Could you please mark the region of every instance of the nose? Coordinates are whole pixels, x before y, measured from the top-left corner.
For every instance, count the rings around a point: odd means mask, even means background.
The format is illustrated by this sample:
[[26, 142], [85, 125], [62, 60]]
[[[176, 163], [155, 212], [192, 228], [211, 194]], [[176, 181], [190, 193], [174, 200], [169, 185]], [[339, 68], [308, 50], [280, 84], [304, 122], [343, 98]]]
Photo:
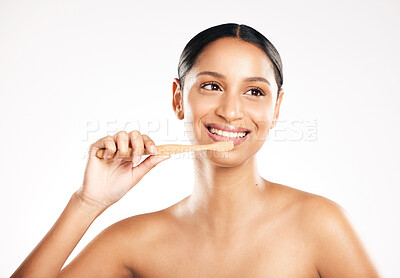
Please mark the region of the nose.
[[240, 94], [235, 93], [231, 92], [226, 92], [223, 97], [220, 98], [219, 102], [218, 107], [216, 110], [216, 114], [221, 117], [225, 119], [225, 121], [229, 122], [233, 122], [236, 120], [242, 119], [244, 114], [243, 113], [242, 104], [240, 98]]

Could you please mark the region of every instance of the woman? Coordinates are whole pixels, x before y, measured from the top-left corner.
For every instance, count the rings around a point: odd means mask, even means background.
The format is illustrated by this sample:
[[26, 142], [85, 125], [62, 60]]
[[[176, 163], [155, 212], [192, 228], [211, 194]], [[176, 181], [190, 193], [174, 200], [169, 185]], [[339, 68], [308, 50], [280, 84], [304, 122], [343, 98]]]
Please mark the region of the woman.
[[[82, 186], [74, 193], [62, 214], [49, 232], [15, 272], [13, 277], [275, 277], [378, 277], [377, 272], [340, 207], [328, 199], [268, 181], [258, 174], [256, 156], [277, 120], [283, 96], [281, 59], [276, 49], [264, 36], [249, 26], [234, 24], [222, 24], [205, 30], [194, 37], [186, 46], [181, 56], [178, 71], [179, 78], [173, 80], [173, 108], [178, 119], [192, 123], [191, 144], [205, 144], [223, 140], [234, 141], [235, 148], [228, 152], [204, 151], [194, 153], [195, 182], [192, 195], [163, 210], [131, 217], [111, 225], [90, 242], [72, 262], [61, 270], [64, 263], [89, 226], [101, 213], [127, 193], [147, 173], [156, 165], [170, 157], [150, 156], [138, 165], [145, 148], [154, 153], [156, 149], [155, 144], [148, 136], [135, 130], [129, 133], [124, 131], [100, 139], [91, 145], [89, 158]], [[103, 160], [95, 156], [99, 148], [106, 148], [106, 156]], [[128, 147], [132, 147], [134, 156], [128, 152]]]

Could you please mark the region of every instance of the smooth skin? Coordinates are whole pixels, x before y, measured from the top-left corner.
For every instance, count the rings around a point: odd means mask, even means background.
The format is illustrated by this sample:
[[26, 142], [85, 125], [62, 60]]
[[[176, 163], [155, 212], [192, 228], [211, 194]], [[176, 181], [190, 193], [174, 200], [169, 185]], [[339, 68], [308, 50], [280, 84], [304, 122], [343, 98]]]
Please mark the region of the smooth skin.
[[[133, 216], [120, 221], [105, 229], [88, 244], [69, 265], [60, 270], [70, 254], [90, 225], [102, 212], [121, 198], [147, 173], [165, 158], [150, 156], [133, 169], [133, 158], [127, 154], [127, 148], [131, 145], [137, 155], [142, 155], [144, 148], [151, 149], [155, 144], [149, 137], [136, 131], [128, 133], [122, 131], [111, 137], [105, 137], [92, 144], [82, 187], [74, 193], [62, 214], [49, 232], [11, 277], [248, 277], [339, 277], [380, 277], [341, 207], [328, 199], [265, 180], [257, 173], [256, 154], [265, 142], [270, 129], [275, 126], [284, 93], [282, 89], [278, 91], [270, 61], [263, 51], [254, 45], [235, 38], [222, 38], [208, 45], [186, 77], [183, 89], [178, 79], [173, 82], [173, 108], [178, 119], [187, 121], [194, 130], [189, 136], [192, 144], [205, 144], [213, 142], [206, 132], [205, 124], [216, 123], [248, 128], [251, 132], [246, 140], [229, 152], [204, 151], [196, 152], [194, 158], [195, 181], [192, 194], [164, 210]], [[99, 159], [94, 155], [99, 148], [107, 148], [110, 159]], [[266, 81], [243, 81], [249, 77], [264, 77]]]

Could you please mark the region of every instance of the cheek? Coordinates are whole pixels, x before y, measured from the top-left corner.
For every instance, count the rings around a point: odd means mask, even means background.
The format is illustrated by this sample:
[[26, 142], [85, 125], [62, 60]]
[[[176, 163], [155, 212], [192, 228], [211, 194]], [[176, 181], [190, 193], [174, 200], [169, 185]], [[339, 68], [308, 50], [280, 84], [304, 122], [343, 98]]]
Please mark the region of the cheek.
[[265, 105], [254, 106], [250, 109], [248, 110], [248, 114], [251, 120], [255, 126], [254, 127], [254, 131], [252, 135], [253, 139], [256, 140], [262, 141], [262, 142], [267, 139], [270, 129], [272, 125], [274, 112], [272, 105], [267, 105], [263, 104]]
[[193, 94], [194, 96], [188, 98], [188, 105], [190, 108], [192, 116], [194, 120], [199, 119], [205, 116], [215, 109], [215, 103], [217, 102], [212, 101], [212, 99], [206, 97], [202, 97], [199, 95]]
[[195, 93], [189, 94], [187, 100], [185, 104], [185, 129], [187, 132], [187, 134], [193, 144], [199, 144], [199, 140], [201, 141], [208, 136], [204, 128], [203, 124], [201, 120], [206, 117], [210, 115], [210, 111], [214, 111], [216, 102], [210, 101], [210, 98], [205, 97]]

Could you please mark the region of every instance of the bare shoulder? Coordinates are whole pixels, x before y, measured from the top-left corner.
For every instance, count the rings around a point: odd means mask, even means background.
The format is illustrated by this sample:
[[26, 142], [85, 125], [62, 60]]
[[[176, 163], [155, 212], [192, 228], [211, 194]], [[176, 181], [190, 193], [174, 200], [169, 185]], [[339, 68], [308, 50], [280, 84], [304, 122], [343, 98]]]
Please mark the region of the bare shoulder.
[[348, 223], [348, 219], [345, 210], [337, 203], [325, 197], [297, 189], [284, 185], [276, 183], [270, 183], [271, 191], [274, 199], [278, 202], [281, 209], [285, 209], [293, 211], [297, 217], [300, 217], [303, 222], [307, 221], [309, 225], [321, 224], [325, 225], [332, 224], [342, 225]]
[[332, 239], [336, 238], [341, 234], [351, 234], [352, 230], [350, 222], [346, 212], [339, 204], [325, 197], [280, 184], [273, 183], [271, 186], [271, 191], [275, 200], [280, 201], [281, 211], [290, 211], [292, 216], [295, 217], [295, 221], [301, 222], [302, 226], [309, 232], [311, 237], [315, 239], [322, 238], [326, 241], [327, 237]]
[[167, 225], [170, 219], [170, 215], [167, 208], [162, 210], [145, 213], [132, 216], [119, 221], [110, 226], [109, 228], [115, 230], [115, 232], [121, 232], [127, 236], [131, 237], [133, 231], [137, 236], [141, 235], [146, 236], [154, 236], [150, 233], [157, 233], [158, 230], [162, 229], [163, 226]]
[[289, 211], [293, 214], [296, 214], [296, 218], [300, 218], [302, 222], [307, 221], [310, 225], [312, 220], [320, 221], [328, 218], [334, 221], [339, 221], [344, 220], [343, 216], [345, 215], [342, 207], [333, 201], [325, 197], [314, 194], [281, 184], [269, 182], [270, 188], [269, 192], [273, 201], [280, 211]]
[[[137, 215], [126, 218], [112, 225], [108, 228], [110, 232], [121, 238], [126, 246], [134, 247], [135, 250], [137, 250], [149, 243], [164, 235], [171, 227], [173, 220], [167, 208], [162, 210], [156, 211]], [[132, 249], [130, 249], [132, 255]]]
[[296, 189], [279, 184], [271, 184], [272, 191], [281, 201], [283, 207], [292, 213], [297, 224], [301, 226], [309, 243], [309, 247], [313, 248], [315, 260], [315, 266], [322, 277], [379, 277], [378, 273], [373, 264], [353, 226], [346, 211], [337, 203], [325, 197]]
[[66, 266], [61, 271], [59, 277], [131, 277], [135, 274], [134, 270], [138, 267], [132, 263], [141, 264], [141, 256], [144, 252], [148, 252], [148, 248], [150, 243], [155, 241], [161, 232], [166, 229], [168, 214], [164, 210], [154, 212], [136, 215], [119, 221], [109, 226], [103, 230], [85, 246], [83, 250]]
[[122, 220], [110, 226], [110, 230], [114, 230], [113, 235], [118, 237], [123, 250], [124, 250], [124, 261], [132, 273], [141, 276], [140, 272], [143, 268], [147, 268], [153, 261], [154, 254], [158, 252], [168, 253], [168, 249], [164, 250], [166, 243], [170, 242], [177, 236], [174, 233], [176, 226], [175, 218], [171, 214], [169, 208], [166, 208], [162, 210], [132, 216]]
[[340, 223], [347, 222], [344, 209], [340, 205], [333, 201], [325, 197], [304, 191], [279, 184], [275, 184], [275, 187], [282, 192], [282, 194], [287, 196], [288, 205], [295, 207], [298, 211], [304, 217], [303, 220], [314, 220], [318, 221], [325, 220], [329, 220]]

